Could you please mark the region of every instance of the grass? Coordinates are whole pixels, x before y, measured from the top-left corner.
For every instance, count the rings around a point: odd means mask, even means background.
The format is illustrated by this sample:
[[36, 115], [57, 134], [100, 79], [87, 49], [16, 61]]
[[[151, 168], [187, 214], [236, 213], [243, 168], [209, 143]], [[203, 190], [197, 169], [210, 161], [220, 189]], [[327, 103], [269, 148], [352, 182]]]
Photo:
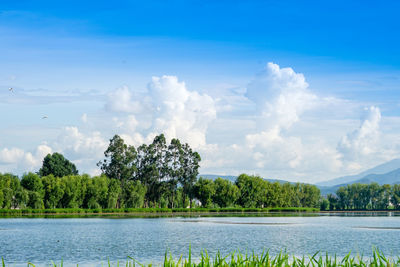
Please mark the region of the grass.
[[134, 208], [112, 209], [69, 209], [65, 208], [47, 209], [0, 209], [0, 215], [23, 215], [46, 214], [89, 214], [130, 213], [200, 213], [258, 213], [281, 212], [318, 212], [320, 209], [312, 208], [287, 207], [285, 208], [190, 208], [192, 209], [184, 208], [177, 208], [173, 209], [165, 208]]
[[[175, 259], [166, 252], [163, 263], [154, 266], [175, 267], [259, 267], [263, 266], [268, 267], [353, 267], [351, 266], [360, 267], [389, 267], [400, 266], [400, 258], [395, 259], [387, 258], [383, 253], [376, 249], [373, 252], [372, 257], [366, 258], [359, 256], [352, 256], [351, 253], [340, 259], [336, 256], [322, 255], [317, 252], [313, 255], [300, 257], [291, 256], [282, 252], [277, 255], [270, 255], [268, 251], [260, 254], [250, 253], [252, 254], [243, 254], [239, 252], [234, 252], [223, 257], [219, 252], [214, 257], [210, 257], [206, 251], [201, 252], [199, 260], [193, 262], [190, 247], [189, 250], [189, 258], [183, 259], [182, 255], [179, 259]], [[155, 264], [142, 264], [132, 257], [128, 257], [126, 262], [120, 264], [120, 262], [112, 263], [109, 260], [106, 266], [111, 267], [124, 267], [151, 267]], [[52, 261], [50, 266], [57, 267], [63, 267], [63, 260], [59, 265]], [[2, 267], [7, 267], [4, 260], [2, 257]], [[26, 265], [34, 267], [36, 266], [30, 262]], [[99, 266], [103, 266], [102, 262]]]

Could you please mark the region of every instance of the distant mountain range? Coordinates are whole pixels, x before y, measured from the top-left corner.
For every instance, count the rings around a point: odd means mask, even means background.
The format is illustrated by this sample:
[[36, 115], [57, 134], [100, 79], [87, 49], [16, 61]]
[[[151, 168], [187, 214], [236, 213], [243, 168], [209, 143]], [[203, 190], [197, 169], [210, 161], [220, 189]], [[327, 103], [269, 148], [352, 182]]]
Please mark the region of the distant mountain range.
[[[345, 176], [322, 182], [316, 184], [320, 189], [322, 195], [326, 195], [330, 193], [335, 193], [339, 187], [349, 185], [347, 184], [360, 183], [367, 184], [375, 182], [381, 185], [386, 184], [395, 184], [400, 183], [400, 159], [394, 159], [390, 161], [379, 165], [355, 175]], [[237, 176], [225, 176], [209, 174], [203, 174], [198, 176], [201, 177], [214, 180], [219, 177], [235, 182]], [[284, 183], [289, 182], [284, 180], [270, 179], [265, 179], [271, 182], [277, 182]]]
[[339, 187], [344, 186], [351, 184], [358, 183], [367, 184], [375, 182], [381, 185], [386, 184], [395, 184], [400, 183], [400, 159], [395, 159], [390, 161], [367, 170], [356, 175], [340, 177], [338, 178], [316, 184], [320, 189], [322, 195], [326, 195], [330, 193], [335, 193]]
[[400, 159], [394, 159], [390, 161], [374, 167], [358, 174], [349, 176], [345, 176], [322, 182], [318, 183], [316, 183], [316, 185], [321, 186], [332, 186], [342, 184], [346, 184], [354, 182], [354, 181], [362, 179], [368, 175], [373, 174], [386, 174], [390, 172], [399, 168], [400, 168]]

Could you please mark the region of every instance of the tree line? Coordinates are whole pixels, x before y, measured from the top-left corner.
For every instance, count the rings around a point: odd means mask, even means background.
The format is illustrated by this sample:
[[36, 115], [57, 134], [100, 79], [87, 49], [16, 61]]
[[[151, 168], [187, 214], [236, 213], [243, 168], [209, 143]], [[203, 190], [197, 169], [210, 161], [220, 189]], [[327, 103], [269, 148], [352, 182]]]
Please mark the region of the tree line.
[[[158, 198], [158, 202], [151, 203], [150, 207], [146, 202], [147, 193], [149, 189], [142, 182], [135, 180], [126, 181], [124, 187], [121, 187], [121, 181], [103, 175], [92, 177], [88, 175], [71, 175], [60, 177], [56, 177], [52, 174], [42, 177], [35, 173], [27, 173], [20, 178], [11, 174], [0, 174], [0, 208], [11, 209], [20, 208], [47, 209], [60, 208], [87, 208], [91, 209], [110, 208], [140, 208], [144, 207], [179, 208], [187, 208], [190, 203], [189, 197], [183, 193], [183, 187], [176, 188], [175, 192], [164, 190]], [[273, 183], [256, 176], [242, 174], [233, 182], [220, 178], [214, 180], [201, 178], [197, 179], [193, 186], [193, 197], [197, 200], [194, 205], [204, 207], [242, 207], [246, 208], [281, 207], [318, 207], [320, 195], [318, 188], [307, 184]]]
[[198, 178], [198, 171], [201, 158], [199, 154], [191, 149], [188, 144], [182, 144], [179, 139], [172, 139], [168, 145], [165, 138], [162, 134], [155, 137], [152, 143], [148, 145], [144, 144], [136, 148], [126, 144], [120, 136], [116, 135], [111, 139], [108, 147], [104, 153], [104, 159], [97, 164], [101, 171], [101, 175], [92, 177], [86, 174], [79, 175], [76, 166], [59, 153], [48, 154], [44, 159], [42, 166], [37, 173], [26, 173], [20, 178], [12, 174], [0, 174], [0, 208], [80, 208], [140, 208], [144, 207], [183, 208], [195, 206], [210, 207], [243, 207], [247, 208], [278, 207], [319, 207], [320, 191], [316, 186], [307, 184], [298, 184], [271, 182], [267, 181], [257, 176], [241, 175], [233, 182], [220, 178], [214, 180]]
[[377, 183], [365, 184], [356, 183], [350, 185], [339, 187], [335, 194], [328, 194], [326, 198], [321, 201], [321, 210], [375, 210], [400, 209], [400, 185], [398, 184], [391, 185], [387, 184], [381, 185]]

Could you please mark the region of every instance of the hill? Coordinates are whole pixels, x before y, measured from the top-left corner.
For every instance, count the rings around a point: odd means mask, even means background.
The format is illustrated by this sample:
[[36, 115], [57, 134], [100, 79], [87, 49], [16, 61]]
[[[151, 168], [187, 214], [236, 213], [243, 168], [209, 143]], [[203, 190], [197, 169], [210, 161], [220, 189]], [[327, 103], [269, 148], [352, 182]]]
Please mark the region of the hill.
[[400, 159], [394, 159], [390, 161], [379, 165], [367, 170], [355, 175], [345, 176], [326, 181], [315, 184], [321, 187], [331, 187], [336, 185], [340, 185], [352, 183], [356, 182], [358, 180], [365, 178], [366, 176], [374, 174], [375, 175], [386, 174], [390, 172], [400, 168]]
[[375, 182], [381, 185], [386, 184], [396, 184], [400, 183], [400, 168], [399, 168], [392, 171], [382, 174], [369, 174], [357, 180], [332, 186], [317, 186], [320, 188], [321, 192], [322, 195], [326, 195], [330, 193], [335, 193], [339, 187], [348, 185], [349, 184], [359, 183], [364, 184], [369, 184]]

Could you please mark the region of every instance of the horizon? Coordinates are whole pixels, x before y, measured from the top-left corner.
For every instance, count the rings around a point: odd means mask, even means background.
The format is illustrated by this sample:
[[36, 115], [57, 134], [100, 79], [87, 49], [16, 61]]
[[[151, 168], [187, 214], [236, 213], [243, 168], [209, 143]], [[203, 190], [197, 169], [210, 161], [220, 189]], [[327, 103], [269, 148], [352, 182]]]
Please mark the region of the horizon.
[[164, 133], [167, 139], [178, 138], [187, 143], [202, 156], [200, 173], [236, 176], [241, 173], [256, 174], [266, 178], [314, 184], [343, 176], [355, 174], [400, 157], [400, 55], [398, 51], [400, 37], [396, 11], [400, 8], [400, 2], [371, 3], [338, 1], [334, 6], [316, 1], [306, 3], [265, 1], [234, 2], [192, 1], [151, 2], [121, 1], [120, 5], [98, 0], [95, 6], [89, 3], [40, 1], [3, 1], [0, 5], [0, 52], [0, 109], [2, 116], [0, 131], [0, 172], [22, 173], [39, 170], [45, 155], [58, 151], [74, 163], [81, 173], [100, 174], [95, 163], [104, 158], [103, 153], [113, 135], [118, 133], [128, 144], [136, 146], [151, 142], [155, 135]]

